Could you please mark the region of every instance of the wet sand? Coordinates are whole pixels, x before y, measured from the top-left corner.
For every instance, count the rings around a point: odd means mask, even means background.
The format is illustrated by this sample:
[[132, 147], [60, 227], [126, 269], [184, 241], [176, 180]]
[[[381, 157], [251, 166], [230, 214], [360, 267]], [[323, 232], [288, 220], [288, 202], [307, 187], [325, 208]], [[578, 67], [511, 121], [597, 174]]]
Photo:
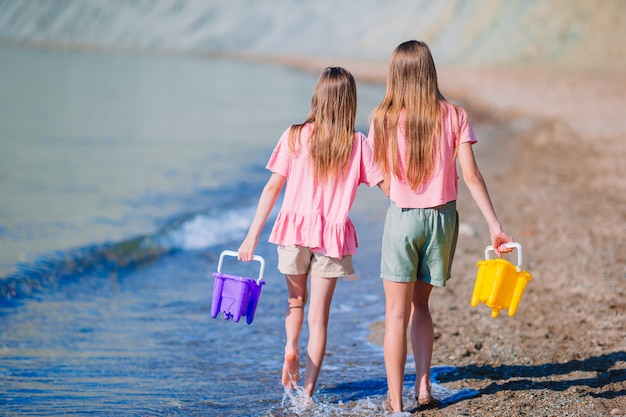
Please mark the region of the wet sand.
[[[501, 138], [474, 148], [499, 217], [506, 231], [523, 245], [523, 268], [533, 275], [516, 314], [510, 318], [504, 310], [495, 320], [486, 305], [470, 306], [477, 265], [489, 240], [486, 224], [464, 185], [460, 185], [459, 205], [462, 226], [451, 280], [446, 288], [433, 291], [431, 302], [436, 337], [432, 364], [457, 366], [456, 372], [441, 376], [439, 382], [450, 388], [478, 390], [480, 396], [419, 414], [427, 416], [467, 415], [472, 416], [593, 416], [626, 415], [626, 190], [626, 116], [626, 76], [614, 74], [559, 74], [535, 70], [494, 70], [439, 68], [440, 89], [449, 99], [464, 103], [474, 124], [494, 125]], [[304, 60], [284, 57], [280, 63], [316, 72], [327, 65], [344, 65], [362, 82], [384, 82], [386, 64]], [[381, 345], [385, 326], [373, 322], [370, 340]]]

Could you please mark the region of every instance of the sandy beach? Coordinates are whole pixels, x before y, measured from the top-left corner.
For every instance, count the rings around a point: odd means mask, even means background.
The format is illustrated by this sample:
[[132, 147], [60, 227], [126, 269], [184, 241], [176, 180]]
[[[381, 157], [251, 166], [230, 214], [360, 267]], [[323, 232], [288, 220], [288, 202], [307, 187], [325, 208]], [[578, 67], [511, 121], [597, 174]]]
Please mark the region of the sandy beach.
[[[4, 90], [16, 96], [5, 101], [4, 119], [24, 120], [17, 128], [5, 127], [7, 149], [2, 170], [0, 180], [19, 178], [6, 194], [14, 200], [47, 196], [92, 214], [80, 193], [101, 208], [101, 198], [133, 204], [97, 217], [96, 226], [124, 228], [122, 237], [130, 231], [121, 220], [161, 218], [167, 210], [151, 198], [161, 194], [188, 207], [204, 207], [204, 202], [180, 200], [179, 172], [193, 173], [186, 159], [176, 160], [168, 148], [162, 152], [173, 165], [160, 176], [146, 163], [145, 176], [123, 174], [128, 163], [110, 164], [95, 151], [93, 161], [75, 156], [74, 147], [92, 152], [99, 141], [110, 150], [127, 138], [176, 138], [176, 149], [182, 148], [180, 125], [190, 127], [188, 144], [214, 126], [198, 129], [207, 119], [205, 114], [174, 108], [173, 115], [150, 117], [153, 103], [190, 103], [205, 112], [217, 106], [203, 98], [221, 97], [214, 88], [192, 100], [190, 96], [175, 96], [188, 85], [214, 79], [227, 90], [222, 97], [246, 90], [239, 79], [233, 88], [219, 76], [231, 70], [198, 71], [186, 60], [169, 64], [169, 58], [183, 56], [195, 59], [227, 57], [281, 65], [317, 75], [325, 65], [344, 66], [354, 74], [359, 84], [386, 82], [386, 58], [395, 42], [412, 38], [426, 40], [434, 51], [442, 94], [467, 108], [471, 122], [485, 133], [474, 149], [502, 226], [523, 248], [523, 268], [533, 275], [515, 315], [492, 318], [488, 306], [470, 304], [478, 265], [490, 240], [484, 219], [462, 183], [458, 200], [461, 228], [451, 281], [430, 296], [436, 338], [432, 366], [454, 366], [454, 371], [440, 375], [438, 382], [447, 388], [476, 390], [477, 396], [431, 410], [417, 411], [409, 401], [405, 408], [421, 416], [626, 416], [626, 116], [625, 0], [552, 2], [538, 1], [429, 2], [419, 1], [345, 3], [288, 1], [275, 8], [261, 2], [236, 3], [156, 0], [151, 2], [48, 2], [35, 0], [26, 2], [0, 2], [0, 46], [71, 52], [63, 61], [53, 56], [41, 62], [24, 51]], [[64, 360], [41, 349], [33, 349], [36, 361], [20, 351], [15, 363], [24, 384], [10, 389], [28, 408], [32, 399], [43, 401], [32, 387], [51, 397], [57, 407], [78, 407], [102, 399], [119, 414], [124, 406], [137, 409], [132, 387], [115, 373], [108, 381], [99, 367], [91, 384], [69, 385], [70, 395], [59, 395], [52, 388], [67, 389], [64, 378], [76, 376], [65, 367], [52, 367], [62, 373], [59, 378], [39, 373], [49, 360]], [[45, 203], [25, 204], [8, 213], [24, 214], [24, 226], [0, 225], [1, 232], [13, 242], [12, 227], [31, 241], [21, 245], [31, 251], [45, 238], [61, 236], [47, 225], [63, 227], [90, 243], [98, 242], [95, 229], [60, 220], [46, 220], [20, 207], [35, 207], [54, 212], [42, 199]], [[200, 398], [196, 390], [206, 388], [190, 374], [188, 390], [176, 380], [172, 389], [150, 370], [142, 381], [163, 385], [164, 398], [150, 393], [149, 406], [177, 394]], [[103, 175], [95, 180], [85, 175], [48, 176], [43, 184], [31, 175], [68, 158], [67, 169]], [[98, 166], [111, 167], [121, 184], [139, 187], [115, 199], [110, 180]], [[92, 357], [68, 351], [67, 359], [82, 374], [93, 364]], [[53, 144], [60, 156], [11, 136], [17, 132]], [[384, 322], [373, 322], [368, 341], [382, 346]], [[226, 102], [219, 102], [219, 119], [247, 114], [239, 102], [230, 106], [237, 111], [220, 113]], [[92, 95], [99, 106], [65, 99], [83, 90]], [[118, 106], [114, 100], [131, 82], [141, 88]], [[243, 390], [227, 398], [259, 411]], [[185, 183], [212, 187], [218, 182], [197, 180], [207, 173], [200, 170]], [[18, 74], [32, 74], [24, 93], [15, 87]], [[63, 237], [49, 247], [57, 249], [83, 245]], [[155, 178], [173, 188], [157, 192], [147, 185]], [[86, 396], [83, 389], [101, 389], [110, 380], [115, 389]], [[52, 122], [67, 120], [56, 132], [45, 128], [47, 115]], [[182, 311], [181, 304], [169, 303], [162, 317]], [[187, 363], [175, 340], [165, 347]], [[176, 415], [184, 401], [178, 398], [165, 406]], [[82, 307], [67, 317], [78, 321], [91, 310]], [[249, 113], [257, 112], [260, 93], [249, 100]], [[196, 352], [199, 342], [187, 343], [194, 358], [210, 357]], [[42, 164], [25, 165], [30, 154], [41, 155]], [[190, 75], [178, 84], [171, 81], [187, 67]], [[18, 352], [30, 332], [16, 334]], [[44, 336], [53, 340], [53, 327], [45, 326]], [[131, 358], [139, 342], [121, 354]], [[142, 60], [129, 63], [124, 57], [136, 54]], [[166, 358], [156, 343], [154, 358]], [[321, 54], [364, 60], [320, 58]], [[111, 67], [118, 79], [102, 76]], [[143, 53], [166, 60], [145, 61]], [[63, 148], [56, 138], [73, 139]], [[3, 69], [12, 69], [12, 60], [4, 60]], [[87, 53], [88, 59], [77, 58], [75, 52]], [[31, 320], [16, 328], [31, 329]], [[149, 332], [159, 338], [162, 328]], [[55, 173], [66, 174], [61, 163]], [[232, 121], [223, 132], [232, 132]], [[139, 154], [150, 163], [150, 154]]]
[[[463, 100], [477, 124], [483, 118], [495, 119], [505, 133], [509, 129], [522, 130], [517, 139], [477, 150], [496, 210], [506, 230], [524, 246], [524, 268], [533, 275], [516, 316], [508, 317], [504, 312], [493, 320], [486, 305], [470, 306], [477, 261], [488, 237], [481, 215], [465, 188], [461, 187], [459, 210], [462, 221], [474, 232], [460, 235], [453, 279], [445, 289], [435, 291], [430, 300], [436, 334], [433, 365], [455, 365], [459, 371], [440, 381], [452, 387], [477, 389], [480, 397], [422, 414], [435, 416], [466, 415], [483, 416], [559, 416], [626, 415], [626, 247], [623, 242], [626, 235], [626, 147], [623, 139], [626, 134], [626, 118], [619, 114], [626, 104], [626, 79], [615, 76], [568, 75], [564, 76], [534, 71], [492, 71], [441, 69], [439, 86], [449, 98]], [[372, 338], [380, 343], [383, 330], [379, 322], [372, 326]], [[491, 160], [504, 161], [495, 171], [488, 168]]]
[[[527, 134], [505, 151], [514, 156], [507, 170], [486, 178], [501, 220], [509, 232], [524, 245], [525, 267], [534, 275], [523, 300], [523, 307], [516, 316], [492, 319], [485, 308], [471, 309], [458, 301], [470, 299], [474, 275], [469, 273], [476, 262], [475, 250], [487, 237], [461, 237], [455, 269], [459, 281], [433, 296], [433, 311], [438, 335], [433, 362], [460, 366], [457, 384], [479, 390], [482, 396], [431, 415], [448, 415], [468, 409], [470, 415], [623, 415], [626, 409], [626, 299], [625, 282], [626, 248], [623, 241], [626, 234], [624, 138], [626, 124], [618, 112], [626, 102], [626, 80], [615, 77], [567, 76], [533, 73], [459, 73], [443, 71], [442, 85], [451, 96], [463, 97], [483, 113], [497, 118], [504, 124], [529, 118]], [[484, 231], [475, 204], [464, 204], [460, 215]], [[461, 198], [470, 201], [465, 192]], [[482, 159], [498, 158], [497, 154]]]
[[[626, 120], [621, 113], [626, 106], [626, 77], [614, 74], [556, 74], [549, 71], [439, 68], [440, 89], [449, 99], [463, 103], [475, 125], [488, 120], [506, 138], [474, 148], [503, 228], [523, 245], [523, 268], [533, 275], [516, 314], [510, 318], [504, 310], [495, 320], [486, 305], [470, 306], [477, 264], [489, 239], [484, 221], [465, 187], [460, 185], [459, 208], [462, 226], [451, 282], [446, 288], [433, 291], [431, 309], [435, 324], [435, 344], [432, 364], [457, 366], [456, 372], [442, 376], [440, 382], [449, 388], [478, 390], [479, 396], [438, 409], [418, 413], [427, 416], [467, 415], [472, 416], [593, 416], [626, 415], [626, 244], [626, 163]], [[350, 68], [359, 82], [385, 82], [385, 63], [332, 62]], [[283, 58], [280, 63], [315, 71], [331, 62]], [[382, 345], [384, 323], [372, 323], [370, 340]]]

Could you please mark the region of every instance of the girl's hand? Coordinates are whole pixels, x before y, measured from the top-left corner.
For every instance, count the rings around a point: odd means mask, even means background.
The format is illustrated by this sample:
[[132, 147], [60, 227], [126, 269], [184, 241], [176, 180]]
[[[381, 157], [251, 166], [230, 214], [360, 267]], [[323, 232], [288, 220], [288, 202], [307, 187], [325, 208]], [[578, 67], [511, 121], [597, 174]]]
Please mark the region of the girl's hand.
[[238, 260], [242, 261], [249, 262], [253, 260], [254, 252], [258, 242], [258, 240], [254, 238], [250, 237], [246, 237], [240, 246], [238, 250]]
[[491, 234], [491, 242], [495, 252], [500, 258], [502, 255], [502, 253], [510, 253], [513, 249], [506, 246], [504, 244], [513, 242], [513, 239], [503, 231], [499, 231], [499, 232]]

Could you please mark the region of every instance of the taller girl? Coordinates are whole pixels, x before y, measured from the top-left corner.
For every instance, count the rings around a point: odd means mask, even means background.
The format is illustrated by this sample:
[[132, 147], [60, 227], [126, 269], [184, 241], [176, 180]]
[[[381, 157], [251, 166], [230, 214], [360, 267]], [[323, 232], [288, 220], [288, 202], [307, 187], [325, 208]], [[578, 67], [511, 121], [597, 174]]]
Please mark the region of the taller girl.
[[458, 235], [458, 215], [456, 209], [458, 185], [456, 159], [460, 162], [464, 180], [487, 223], [491, 237], [491, 242], [498, 254], [511, 251], [504, 244], [513, 240], [504, 231], [494, 211], [485, 183], [475, 161], [471, 145], [477, 141], [465, 110], [448, 102], [439, 90], [435, 65], [428, 46], [419, 40], [401, 43], [393, 52], [388, 65], [386, 96], [373, 113], [369, 136], [374, 145], [375, 158], [385, 176], [384, 190], [388, 187], [391, 203], [386, 216], [382, 242], [381, 269], [386, 300], [384, 354], [388, 385], [388, 411], [401, 412], [403, 406], [402, 391], [407, 350], [406, 329], [411, 319], [411, 339], [416, 369], [415, 393], [419, 406], [426, 407], [436, 404], [431, 394], [430, 372], [433, 344], [433, 325], [428, 303], [433, 286], [444, 286], [449, 278]]
[[355, 228], [348, 215], [360, 183], [372, 186], [382, 183], [382, 174], [374, 161], [371, 147], [364, 135], [354, 130], [357, 102], [356, 85], [352, 75], [341, 67], [328, 67], [322, 72], [314, 89], [309, 114], [303, 123], [292, 125], [281, 136], [267, 165], [272, 174], [262, 192], [258, 206], [247, 236], [238, 250], [239, 260], [251, 261], [261, 231], [287, 179], [287, 184], [282, 206], [268, 240], [278, 245], [278, 268], [286, 277], [288, 300], [285, 322], [286, 338], [282, 382], [286, 389], [294, 388], [299, 380], [299, 340], [304, 318], [304, 309], [309, 293], [307, 287], [308, 275], [311, 275], [308, 319], [309, 335], [304, 389], [307, 396], [312, 397], [325, 353], [330, 306], [338, 277], [354, 274], [352, 255], [356, 253], [357, 241]]

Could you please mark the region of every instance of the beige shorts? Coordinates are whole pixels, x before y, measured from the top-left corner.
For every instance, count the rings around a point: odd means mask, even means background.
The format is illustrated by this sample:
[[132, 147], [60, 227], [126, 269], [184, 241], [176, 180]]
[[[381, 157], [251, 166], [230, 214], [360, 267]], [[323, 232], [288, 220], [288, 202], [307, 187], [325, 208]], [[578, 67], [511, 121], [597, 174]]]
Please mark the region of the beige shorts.
[[283, 246], [279, 245], [277, 248], [278, 258], [278, 268], [280, 272], [286, 275], [297, 275], [310, 273], [311, 277], [332, 278], [342, 277], [355, 274], [352, 262], [352, 255], [345, 255], [341, 259], [333, 258], [313, 252], [308, 247], [294, 246]]

